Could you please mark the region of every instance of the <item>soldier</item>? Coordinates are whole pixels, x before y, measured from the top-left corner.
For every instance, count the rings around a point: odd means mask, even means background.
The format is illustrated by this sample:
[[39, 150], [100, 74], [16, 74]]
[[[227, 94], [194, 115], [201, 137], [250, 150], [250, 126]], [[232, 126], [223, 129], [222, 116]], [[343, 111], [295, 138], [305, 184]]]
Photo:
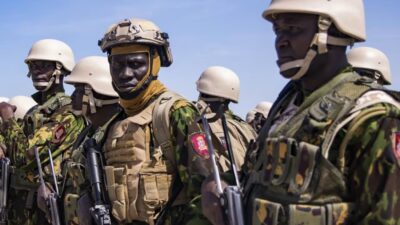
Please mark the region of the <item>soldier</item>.
[[48, 149], [50, 149], [54, 158], [56, 176], [60, 181], [65, 175], [65, 170], [62, 171], [63, 163], [70, 154], [68, 150], [73, 144], [86, 125], [84, 120], [74, 115], [70, 109], [71, 99], [64, 93], [63, 78], [70, 73], [75, 63], [73, 53], [70, 47], [63, 42], [52, 39], [43, 39], [33, 44], [25, 61], [29, 69], [28, 77], [32, 77], [33, 85], [39, 91], [31, 97], [38, 103], [25, 116], [21, 125], [17, 123], [14, 113], [14, 107], [6, 103], [0, 103], [0, 115], [4, 121], [1, 128], [8, 150], [7, 154], [14, 168], [11, 175], [11, 186], [9, 206], [9, 224], [44, 224], [48, 222], [34, 203], [37, 189], [39, 185], [36, 174], [37, 166], [34, 155], [34, 148], [38, 149], [42, 163], [44, 167], [45, 177], [51, 177], [51, 171], [49, 167], [49, 160]]
[[[353, 71], [346, 58], [346, 46], [365, 39], [364, 8], [362, 0], [317, 1], [313, 0], [273, 0], [262, 16], [272, 23], [276, 36], [275, 45], [282, 76], [292, 79], [282, 91], [275, 103], [255, 145], [248, 152], [250, 156], [243, 184], [246, 224], [383, 224], [400, 224], [399, 182], [400, 170], [400, 112], [398, 94], [384, 89], [373, 80], [362, 76]], [[218, 201], [214, 198], [212, 181], [203, 184], [203, 198], [210, 207], [204, 209], [204, 213], [216, 224], [222, 224], [217, 218], [219, 207], [211, 207]]]
[[258, 103], [254, 109], [256, 113], [255, 114], [254, 119], [252, 125], [253, 128], [259, 133], [261, 129], [264, 125], [268, 116], [270, 110], [272, 106], [272, 103], [265, 101], [261, 101], [263, 102]]
[[[200, 131], [195, 119], [198, 115], [196, 108], [184, 98], [167, 89], [157, 78], [160, 67], [168, 67], [172, 62], [172, 57], [169, 46], [168, 35], [160, 30], [152, 21], [134, 18], [125, 20], [111, 26], [99, 42], [101, 49], [108, 54], [113, 86], [120, 98], [120, 103], [123, 110], [100, 129], [93, 136], [97, 144], [104, 154], [105, 162], [104, 172], [107, 194], [112, 211], [112, 219], [119, 224], [183, 224], [203, 222], [208, 222], [205, 218], [197, 215], [201, 213], [200, 202], [200, 185], [204, 176], [198, 170], [204, 163], [207, 153], [204, 134]], [[90, 207], [78, 205], [78, 210], [86, 220], [89, 212], [85, 213], [80, 211]]]
[[347, 54], [347, 57], [349, 62], [353, 67], [360, 75], [369, 77], [376, 80], [379, 84], [384, 85], [389, 85], [392, 83], [390, 65], [389, 60], [385, 54], [379, 50], [374, 48], [366, 47], [360, 47], [351, 49]]
[[254, 120], [256, 111], [254, 110], [256, 109], [251, 109], [246, 115], [246, 121], [251, 127], [252, 125], [252, 124]]
[[[63, 196], [59, 209], [63, 209], [63, 224], [67, 224], [71, 225], [79, 223], [76, 211], [80, 190], [80, 186], [83, 182], [82, 176], [79, 178], [82, 164], [71, 162], [76, 158], [81, 156], [82, 149], [81, 145], [87, 136], [91, 136], [97, 128], [101, 126], [111, 118], [111, 116], [119, 111], [118, 100], [118, 94], [112, 89], [110, 71], [108, 62], [106, 57], [94, 56], [90, 56], [82, 59], [76, 64], [71, 73], [65, 80], [65, 83], [74, 85], [75, 89], [71, 97], [72, 101], [72, 111], [76, 116], [83, 117], [86, 121], [86, 127], [79, 135], [72, 148], [72, 156], [67, 156], [64, 169], [66, 178], [64, 178], [60, 195]], [[46, 187], [40, 187], [38, 197], [38, 207], [43, 211], [48, 214], [48, 209], [45, 203], [48, 197], [49, 190], [42, 190]]]
[[255, 131], [244, 121], [240, 117], [235, 115], [229, 108], [229, 102], [238, 103], [240, 92], [240, 81], [238, 76], [231, 70], [227, 68], [219, 66], [214, 66], [206, 69], [201, 75], [196, 83], [199, 94], [199, 97], [196, 105], [200, 113], [204, 115], [207, 119], [210, 127], [210, 131], [214, 147], [216, 151], [218, 163], [222, 172], [227, 172], [230, 168], [230, 161], [227, 152], [227, 147], [225, 141], [225, 137], [221, 117], [222, 112], [225, 116], [231, 142], [237, 169], [241, 167], [243, 163], [247, 147], [251, 140], [255, 139], [256, 135]]

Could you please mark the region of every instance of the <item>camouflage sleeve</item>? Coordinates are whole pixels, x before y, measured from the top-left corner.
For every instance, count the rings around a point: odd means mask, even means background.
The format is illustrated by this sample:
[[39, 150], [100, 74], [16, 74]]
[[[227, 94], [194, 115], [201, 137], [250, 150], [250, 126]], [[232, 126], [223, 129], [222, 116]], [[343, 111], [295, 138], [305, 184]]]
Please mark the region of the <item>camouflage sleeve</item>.
[[3, 136], [4, 140], [4, 144], [7, 149], [7, 155], [10, 159], [12, 164], [16, 166], [21, 166], [26, 163], [25, 156], [26, 151], [28, 148], [28, 139], [25, 135], [21, 126], [17, 122], [14, 118], [7, 121], [4, 121], [1, 126], [1, 132]]
[[179, 177], [190, 200], [190, 203], [172, 214], [172, 222], [179, 222], [179, 224], [211, 224], [202, 214], [201, 205], [201, 185], [205, 177], [200, 170], [194, 168], [193, 164], [196, 160], [193, 159], [193, 154], [190, 145], [189, 137], [191, 133], [201, 132], [200, 128], [195, 120], [198, 116], [198, 110], [192, 105], [185, 101], [178, 101], [173, 107], [170, 115], [171, 117], [170, 125], [171, 132], [175, 138], [172, 143], [175, 147], [175, 154], [176, 164], [178, 169]]
[[[32, 149], [35, 145], [38, 149], [39, 153], [42, 160], [42, 163], [46, 163], [48, 160], [48, 148], [50, 148], [52, 152], [52, 157], [55, 158], [63, 153], [68, 149], [72, 147], [81, 132], [82, 132], [86, 125], [84, 118], [80, 117], [76, 117], [74, 114], [67, 110], [54, 114], [49, 121], [37, 130], [29, 140], [29, 144], [28, 149]], [[28, 158], [32, 161], [28, 161], [27, 167], [31, 168], [36, 166], [36, 163], [32, 150], [28, 156]]]
[[400, 224], [400, 183], [399, 179], [400, 175], [400, 112], [389, 108], [389, 113], [379, 118], [375, 117], [367, 121], [357, 130], [350, 143], [348, 149], [357, 149], [349, 168], [350, 189], [351, 193], [355, 195], [356, 205], [356, 211], [355, 224], [372, 224], [376, 225], [383, 224]]

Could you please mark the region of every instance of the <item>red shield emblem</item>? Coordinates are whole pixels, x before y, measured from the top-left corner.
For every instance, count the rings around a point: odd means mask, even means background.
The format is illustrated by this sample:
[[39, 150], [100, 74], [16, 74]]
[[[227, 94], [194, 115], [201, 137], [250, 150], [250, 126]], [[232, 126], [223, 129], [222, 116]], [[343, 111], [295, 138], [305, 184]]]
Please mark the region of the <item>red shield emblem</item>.
[[395, 132], [393, 136], [394, 136], [393, 139], [393, 144], [394, 144], [393, 148], [394, 154], [398, 161], [399, 159], [400, 161], [400, 132]]
[[66, 131], [64, 126], [61, 123], [60, 125], [56, 127], [53, 131], [53, 136], [52, 143], [56, 144], [60, 144], [58, 143], [62, 142], [66, 135]]
[[208, 159], [209, 157], [209, 153], [207, 144], [206, 139], [206, 137], [204, 133], [199, 133], [191, 136], [191, 141], [193, 149], [197, 154], [204, 158]]

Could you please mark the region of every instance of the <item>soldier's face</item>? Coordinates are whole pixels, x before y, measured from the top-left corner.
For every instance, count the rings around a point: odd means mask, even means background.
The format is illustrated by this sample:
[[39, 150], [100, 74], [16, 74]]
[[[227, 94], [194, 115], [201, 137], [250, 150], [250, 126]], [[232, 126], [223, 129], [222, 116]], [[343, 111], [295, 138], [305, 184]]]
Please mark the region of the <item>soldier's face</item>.
[[[29, 61], [28, 66], [32, 81], [35, 83], [45, 83], [49, 82], [55, 69], [56, 69], [56, 63], [52, 61], [36, 60], [32, 60], [34, 61]], [[41, 90], [47, 88], [44, 86], [35, 86], [36, 89], [40, 91]]]
[[116, 88], [118, 93], [128, 93], [137, 87], [138, 83], [143, 79], [148, 72], [149, 68], [149, 61], [147, 53], [131, 53], [133, 54], [128, 54], [111, 56], [110, 61], [110, 70], [112, 77], [113, 82]]
[[75, 89], [71, 96], [72, 102], [72, 106], [73, 110], [77, 111], [81, 111], [83, 106], [83, 96], [85, 95], [85, 91], [84, 84], [75, 84]]
[[[278, 58], [277, 62], [278, 66], [280, 66], [285, 63], [299, 59], [303, 59], [306, 55], [309, 49], [309, 47], [316, 32], [318, 31], [317, 26], [318, 16], [314, 15], [307, 14], [291, 13], [283, 13], [277, 15], [273, 22], [273, 28], [276, 35], [275, 46], [277, 53]], [[293, 68], [295, 69], [288, 70], [282, 73], [283, 77], [289, 78], [297, 72], [298, 68]]]

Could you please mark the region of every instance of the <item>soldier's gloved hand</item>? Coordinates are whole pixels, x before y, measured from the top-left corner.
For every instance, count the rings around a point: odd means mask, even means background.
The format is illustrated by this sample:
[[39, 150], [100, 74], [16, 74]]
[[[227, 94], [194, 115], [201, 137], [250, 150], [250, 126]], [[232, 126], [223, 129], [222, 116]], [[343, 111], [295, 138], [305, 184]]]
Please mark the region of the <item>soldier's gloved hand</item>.
[[[202, 211], [205, 217], [214, 225], [225, 225], [224, 219], [223, 212], [218, 195], [216, 183], [212, 175], [210, 175], [207, 179], [203, 181], [201, 189], [202, 197], [201, 196], [202, 202]], [[227, 185], [228, 187], [228, 184], [221, 180], [222, 188], [223, 190]]]
[[51, 217], [47, 203], [48, 198], [49, 196], [53, 191], [50, 184], [41, 184], [38, 189], [37, 196], [37, 202], [38, 208], [42, 210], [46, 215], [46, 219], [47, 217], [48, 221], [51, 221]]
[[6, 157], [7, 150], [5, 145], [2, 143], [0, 143], [0, 159], [2, 159]]
[[79, 224], [82, 225], [90, 225], [94, 224], [94, 222], [91, 214], [89, 209], [94, 205], [94, 204], [89, 195], [87, 194], [85, 194], [81, 196], [78, 201], [77, 212], [79, 220]]
[[1, 102], [0, 105], [0, 117], [1, 117], [3, 121], [5, 121], [14, 117], [14, 113], [16, 109], [16, 106], [9, 104], [5, 102]]

